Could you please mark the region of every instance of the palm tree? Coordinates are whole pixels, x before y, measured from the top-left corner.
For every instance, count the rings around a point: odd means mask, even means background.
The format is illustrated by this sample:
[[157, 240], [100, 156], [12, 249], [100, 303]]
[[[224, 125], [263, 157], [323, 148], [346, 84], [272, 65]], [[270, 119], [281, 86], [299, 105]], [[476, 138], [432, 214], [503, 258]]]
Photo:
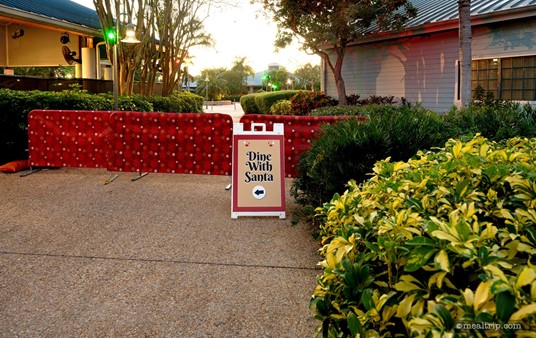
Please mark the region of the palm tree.
[[470, 104], [471, 98], [471, 74], [472, 52], [471, 46], [472, 42], [472, 38], [470, 14], [471, 2], [470, 0], [458, 0], [459, 24], [459, 53], [460, 62], [459, 60], [460, 68], [460, 87], [461, 103], [462, 107], [466, 107]]
[[227, 82], [226, 93], [228, 95], [241, 95], [246, 92], [246, 88], [247, 76], [255, 74], [251, 66], [245, 64], [246, 58], [244, 57], [236, 57], [234, 61], [231, 69], [225, 72], [224, 78]]
[[227, 70], [224, 68], [214, 68], [210, 69], [206, 69], [202, 70], [201, 74], [198, 78], [197, 87], [195, 92], [202, 96], [208, 95], [208, 100], [219, 100], [226, 94], [227, 82], [224, 78], [224, 76]]

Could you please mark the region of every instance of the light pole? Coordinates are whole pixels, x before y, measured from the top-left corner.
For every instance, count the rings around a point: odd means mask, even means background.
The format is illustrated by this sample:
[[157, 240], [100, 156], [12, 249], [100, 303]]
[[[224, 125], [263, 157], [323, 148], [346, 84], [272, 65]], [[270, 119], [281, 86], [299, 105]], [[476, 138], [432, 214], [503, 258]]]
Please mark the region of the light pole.
[[208, 111], [208, 89], [209, 81], [208, 74], [205, 79], [205, 87], [206, 94], [205, 96], [206, 108]]
[[[119, 78], [118, 56], [119, 34], [119, 23], [121, 15], [129, 15], [126, 13], [120, 13], [116, 19], [116, 28], [114, 45], [113, 52], [113, 89], [114, 107], [114, 111], [118, 111], [118, 104]], [[121, 40], [121, 42], [128, 43], [141, 43], [135, 36], [135, 27], [132, 23], [128, 23], [126, 29], [125, 38]]]
[[292, 83], [292, 79], [290, 78], [288, 78], [287, 81], [287, 91], [289, 88], [294, 89], [292, 88], [291, 87]]

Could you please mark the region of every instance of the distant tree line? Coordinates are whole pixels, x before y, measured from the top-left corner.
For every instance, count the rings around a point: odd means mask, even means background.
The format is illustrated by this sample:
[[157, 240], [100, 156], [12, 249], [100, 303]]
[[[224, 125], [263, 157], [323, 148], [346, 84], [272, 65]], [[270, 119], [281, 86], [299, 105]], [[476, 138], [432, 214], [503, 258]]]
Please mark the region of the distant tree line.
[[[196, 85], [195, 92], [203, 97], [207, 96], [208, 100], [219, 100], [229, 96], [240, 96], [249, 93], [247, 78], [255, 74], [253, 68], [246, 64], [246, 57], [236, 57], [231, 68], [207, 68], [202, 70], [200, 75], [193, 78], [188, 78], [187, 81], [196, 80]], [[275, 91], [287, 89], [320, 90], [320, 66], [308, 63], [296, 69], [294, 73], [289, 72], [285, 67], [279, 67], [279, 69], [266, 71], [263, 75], [261, 88], [256, 91]], [[183, 84], [183, 88], [188, 86]]]

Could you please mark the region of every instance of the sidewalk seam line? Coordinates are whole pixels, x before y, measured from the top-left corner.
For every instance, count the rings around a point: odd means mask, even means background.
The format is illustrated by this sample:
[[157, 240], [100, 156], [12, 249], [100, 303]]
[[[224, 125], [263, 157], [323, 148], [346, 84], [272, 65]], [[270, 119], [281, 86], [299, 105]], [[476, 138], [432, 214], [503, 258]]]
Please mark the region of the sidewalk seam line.
[[204, 262], [181, 260], [155, 259], [143, 258], [129, 258], [113, 257], [91, 256], [57, 254], [45, 253], [26, 253], [22, 252], [0, 251], [0, 255], [7, 255], [30, 256], [39, 257], [62, 258], [68, 258], [92, 260], [103, 260], [116, 261], [133, 262], [156, 263], [188, 264], [200, 265], [221, 266], [255, 268], [268, 268], [277, 269], [300, 270], [306, 270], [319, 271], [321, 268], [317, 268], [294, 266], [262, 265], [258, 264], [221, 263], [213, 262]]

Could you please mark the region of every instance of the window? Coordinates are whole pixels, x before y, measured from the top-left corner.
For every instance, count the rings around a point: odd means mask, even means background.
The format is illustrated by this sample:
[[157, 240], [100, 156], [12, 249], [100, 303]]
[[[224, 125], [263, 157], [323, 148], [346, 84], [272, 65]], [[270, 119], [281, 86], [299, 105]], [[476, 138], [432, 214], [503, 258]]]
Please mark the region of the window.
[[499, 68], [499, 59], [488, 59], [486, 60], [477, 60], [472, 62], [472, 92], [473, 94], [478, 85], [484, 88], [485, 91], [491, 91], [497, 99], [498, 95], [499, 86], [498, 88]]
[[472, 88], [473, 94], [477, 86], [482, 86], [485, 90], [493, 93], [495, 97], [504, 100], [515, 100], [532, 101], [536, 100], [536, 56], [528, 56], [526, 57], [521, 57], [497, 59], [476, 60], [472, 62]]

